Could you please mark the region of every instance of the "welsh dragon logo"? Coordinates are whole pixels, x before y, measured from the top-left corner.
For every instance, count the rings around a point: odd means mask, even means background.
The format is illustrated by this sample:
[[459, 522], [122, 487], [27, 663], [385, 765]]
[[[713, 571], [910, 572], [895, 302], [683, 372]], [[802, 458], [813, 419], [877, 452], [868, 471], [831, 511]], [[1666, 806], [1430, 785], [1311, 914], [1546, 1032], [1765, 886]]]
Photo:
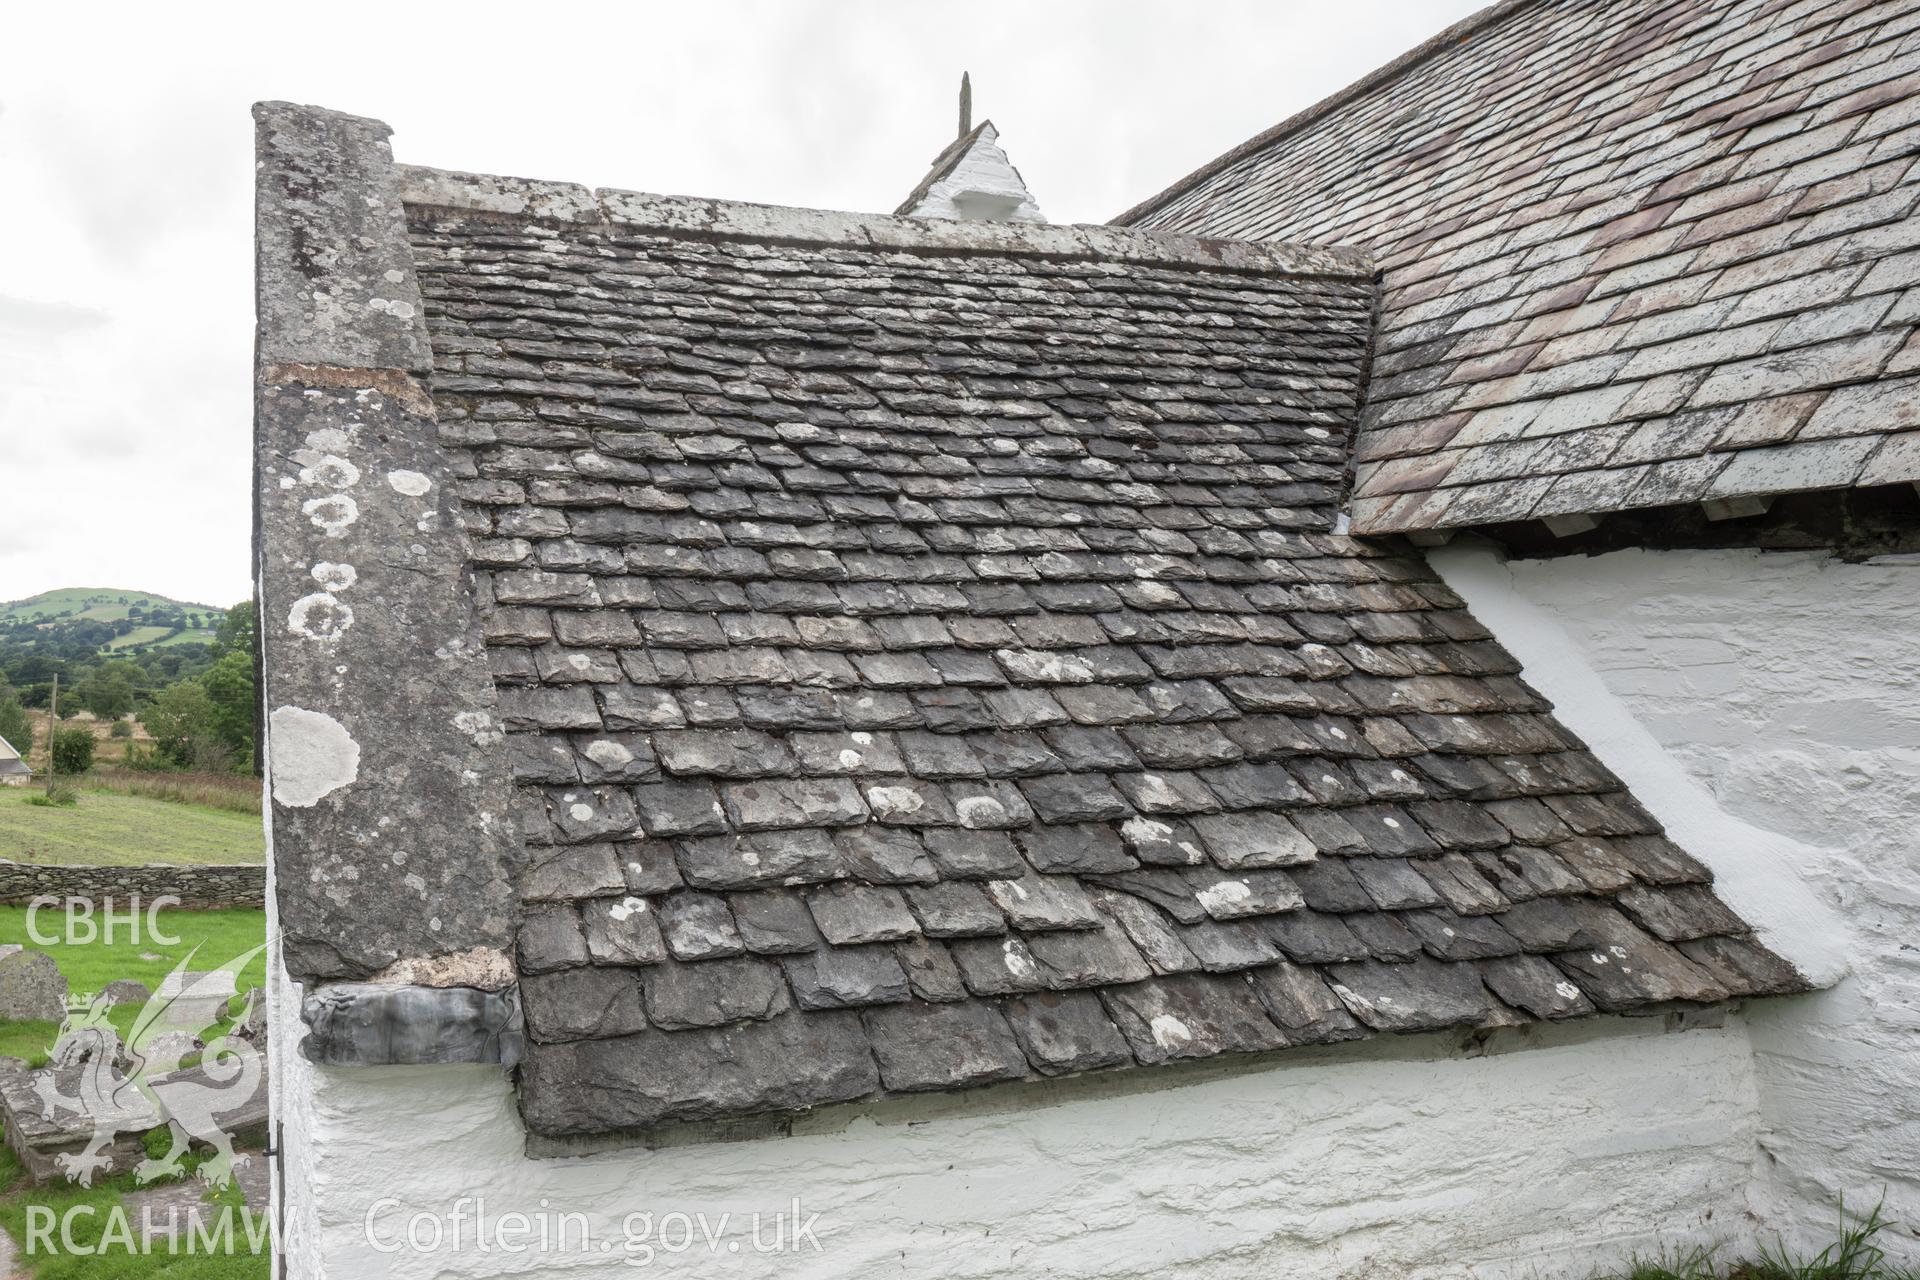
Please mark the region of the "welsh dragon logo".
[[[266, 948], [264, 944], [216, 969], [197, 973], [189, 969], [195, 952], [186, 955], [141, 1008], [123, 1045], [107, 1014], [112, 1004], [101, 994], [69, 1010], [53, 1049], [51, 1069], [35, 1082], [43, 1116], [51, 1122], [67, 1116], [92, 1122], [92, 1136], [84, 1149], [55, 1157], [70, 1181], [89, 1187], [96, 1173], [114, 1163], [108, 1151], [120, 1133], [145, 1133], [163, 1125], [170, 1131], [171, 1147], [162, 1157], [143, 1161], [133, 1170], [140, 1184], [180, 1174], [191, 1143], [197, 1140], [213, 1148], [215, 1155], [200, 1166], [197, 1176], [218, 1187], [230, 1185], [236, 1165], [246, 1163], [216, 1117], [235, 1114], [252, 1101], [265, 1079], [264, 1050], [220, 1027], [240, 972]], [[252, 996], [233, 1024], [245, 1027], [253, 1010]], [[182, 1065], [189, 1053], [198, 1053], [198, 1065]]]

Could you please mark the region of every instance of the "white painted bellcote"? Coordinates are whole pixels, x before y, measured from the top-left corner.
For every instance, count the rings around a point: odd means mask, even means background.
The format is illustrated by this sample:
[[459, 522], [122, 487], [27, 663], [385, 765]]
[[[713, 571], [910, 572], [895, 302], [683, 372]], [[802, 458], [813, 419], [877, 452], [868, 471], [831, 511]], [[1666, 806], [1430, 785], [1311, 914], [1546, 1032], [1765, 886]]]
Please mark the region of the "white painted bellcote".
[[928, 173], [895, 212], [905, 216], [1005, 222], [1046, 222], [1045, 218], [1020, 175], [998, 143], [998, 131], [990, 120], [972, 128], [970, 80], [963, 76], [960, 103], [960, 135], [936, 157]]

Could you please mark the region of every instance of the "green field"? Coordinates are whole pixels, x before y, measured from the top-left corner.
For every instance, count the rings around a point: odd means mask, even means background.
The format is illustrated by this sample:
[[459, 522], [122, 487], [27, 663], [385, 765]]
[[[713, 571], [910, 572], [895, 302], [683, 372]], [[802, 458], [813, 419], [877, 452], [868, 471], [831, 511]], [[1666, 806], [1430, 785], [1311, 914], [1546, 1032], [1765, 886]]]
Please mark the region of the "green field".
[[110, 643], [106, 648], [110, 651], [122, 650], [144, 645], [159, 647], [191, 643], [212, 643], [218, 633], [214, 629], [189, 629], [173, 632], [171, 628], [155, 626], [142, 626]]
[[60, 864], [132, 865], [151, 863], [219, 864], [264, 862], [264, 837], [260, 817], [202, 806], [95, 791], [82, 791], [74, 808], [42, 807], [27, 803], [37, 788], [0, 788], [0, 857], [15, 861]]
[[[132, 979], [154, 990], [178, 963], [192, 953], [192, 970], [203, 971], [222, 966], [254, 949], [265, 940], [265, 912], [257, 909], [158, 912], [156, 921], [158, 933], [178, 940], [168, 944], [149, 935], [144, 915], [137, 940], [126, 921], [116, 921], [113, 943], [97, 939], [84, 945], [38, 944], [29, 933], [26, 906], [0, 906], [0, 942], [18, 944], [51, 955], [68, 981], [70, 992], [96, 992], [114, 980]], [[38, 1062], [57, 1038], [58, 1026], [48, 1022], [0, 1022], [0, 1054]], [[265, 955], [253, 957], [236, 983], [242, 996], [252, 987], [265, 985]], [[33, 924], [42, 937], [58, 937], [66, 931], [60, 913], [42, 910]], [[116, 1007], [109, 1016], [124, 1036], [139, 1012], [139, 1005]], [[130, 904], [116, 904], [123, 912]]]
[[113, 623], [129, 619], [137, 609], [147, 616], [160, 611], [197, 619], [205, 625], [178, 630], [162, 625], [139, 625], [107, 646], [107, 651], [127, 650], [144, 645], [159, 647], [213, 641], [226, 610], [136, 591], [94, 588], [69, 588], [51, 591], [19, 601], [0, 602], [0, 627], [11, 624], [86, 621]]
[[190, 614], [197, 613], [216, 625], [224, 613], [223, 609], [180, 601], [146, 593], [114, 589], [68, 588], [48, 592], [19, 601], [0, 603], [0, 623], [51, 619], [60, 615], [106, 622], [124, 620], [135, 607], [150, 612], [156, 609], [177, 610]]

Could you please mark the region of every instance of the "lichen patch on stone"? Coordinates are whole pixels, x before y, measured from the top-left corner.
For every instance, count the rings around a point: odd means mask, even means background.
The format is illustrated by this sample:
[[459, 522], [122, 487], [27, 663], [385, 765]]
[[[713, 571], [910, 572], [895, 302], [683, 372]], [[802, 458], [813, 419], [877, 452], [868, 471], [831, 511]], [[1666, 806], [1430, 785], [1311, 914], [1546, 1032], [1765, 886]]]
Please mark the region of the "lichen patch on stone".
[[269, 738], [273, 799], [280, 805], [297, 808], [311, 807], [324, 797], [357, 781], [361, 748], [344, 726], [325, 713], [289, 706], [278, 707], [269, 716]]

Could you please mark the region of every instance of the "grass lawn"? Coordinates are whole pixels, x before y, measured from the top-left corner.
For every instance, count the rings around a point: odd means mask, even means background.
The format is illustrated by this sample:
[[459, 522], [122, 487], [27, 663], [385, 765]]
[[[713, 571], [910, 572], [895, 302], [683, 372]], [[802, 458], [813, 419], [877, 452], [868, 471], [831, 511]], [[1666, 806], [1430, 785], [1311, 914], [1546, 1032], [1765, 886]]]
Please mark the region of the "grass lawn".
[[[158, 917], [158, 931], [179, 941], [169, 946], [146, 935], [144, 918], [139, 942], [126, 939], [127, 927], [117, 924], [114, 943], [39, 945], [28, 933], [25, 907], [0, 906], [0, 942], [15, 942], [50, 955], [67, 978], [70, 992], [97, 992], [108, 983], [120, 979], [138, 980], [152, 989], [198, 944], [192, 967], [197, 971], [218, 967], [260, 945], [265, 939], [265, 911], [256, 909], [233, 909], [217, 911], [162, 911]], [[56, 1024], [37, 1022], [0, 1022], [0, 1055], [24, 1058], [35, 1065], [43, 1061], [59, 1030]], [[241, 972], [237, 984], [242, 997], [250, 987], [265, 985], [265, 960], [259, 955]], [[35, 922], [42, 937], [59, 935], [64, 923], [58, 913], [41, 912]], [[109, 1016], [124, 1037], [141, 1007], [129, 1005], [115, 1008]]]
[[36, 788], [0, 788], [0, 856], [16, 861], [55, 864], [133, 865], [145, 863], [216, 864], [264, 862], [264, 836], [258, 816], [162, 800], [83, 790], [75, 807], [37, 807], [26, 802]]
[[[121, 1207], [137, 1251], [143, 1225], [139, 1213], [125, 1209], [123, 1194], [137, 1190], [131, 1174], [104, 1181], [89, 1189], [59, 1184], [37, 1189], [27, 1184], [10, 1150], [0, 1144], [0, 1226], [14, 1239], [22, 1274], [36, 1280], [265, 1280], [271, 1273], [271, 1254], [264, 1220], [256, 1223], [250, 1240], [248, 1220], [236, 1206], [231, 1216], [233, 1252], [190, 1252], [184, 1239], [171, 1254], [166, 1239], [155, 1242], [148, 1253], [130, 1251], [121, 1245], [112, 1211]], [[72, 1241], [86, 1252], [62, 1253], [58, 1226], [49, 1234], [55, 1250], [27, 1252], [30, 1213], [39, 1206], [52, 1211], [56, 1217], [80, 1206], [92, 1211], [72, 1219]], [[220, 1202], [238, 1204], [237, 1196], [227, 1195]], [[100, 1248], [111, 1234], [109, 1247]]]

